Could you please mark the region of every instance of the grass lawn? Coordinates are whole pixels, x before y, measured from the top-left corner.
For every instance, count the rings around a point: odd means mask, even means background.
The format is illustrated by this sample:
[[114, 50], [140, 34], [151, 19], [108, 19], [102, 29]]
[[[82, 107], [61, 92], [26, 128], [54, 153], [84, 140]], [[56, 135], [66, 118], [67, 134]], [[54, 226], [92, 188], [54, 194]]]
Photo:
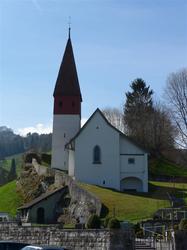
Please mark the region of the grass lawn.
[[6, 184], [1, 187], [0, 188], [0, 212], [7, 212], [14, 216], [16, 213], [17, 208], [22, 205], [22, 200], [20, 196], [17, 194], [16, 189], [16, 181], [13, 181]]
[[[173, 188], [173, 183], [159, 182], [151, 182], [149, 187], [150, 192], [146, 194], [144, 193], [124, 193], [109, 189], [103, 188], [97, 186], [80, 183], [80, 186], [99, 197], [103, 204], [104, 208], [103, 216], [107, 215], [111, 216], [114, 214], [120, 220], [128, 220], [134, 222], [144, 219], [152, 217], [154, 213], [160, 208], [169, 207], [170, 205], [168, 199], [167, 192], [175, 191], [178, 196], [185, 195], [185, 190], [187, 193], [187, 184], [179, 184], [175, 183], [174, 191]], [[187, 199], [186, 202], [187, 204]]]

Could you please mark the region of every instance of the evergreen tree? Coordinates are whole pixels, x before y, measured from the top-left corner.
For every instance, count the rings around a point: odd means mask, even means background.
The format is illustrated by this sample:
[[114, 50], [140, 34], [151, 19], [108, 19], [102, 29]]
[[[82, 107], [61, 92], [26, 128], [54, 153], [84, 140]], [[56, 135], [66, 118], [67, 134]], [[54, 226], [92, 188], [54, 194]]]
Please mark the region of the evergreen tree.
[[145, 81], [139, 78], [137, 78], [137, 79], [133, 81], [130, 87], [131, 87], [132, 91], [126, 93], [126, 102], [124, 106], [124, 120], [127, 130], [128, 135], [134, 139], [137, 143], [145, 147], [147, 147], [146, 138], [146, 132], [148, 124], [148, 119], [153, 110], [153, 99], [152, 101], [153, 90], [150, 90], [150, 86], [146, 86], [146, 85]]
[[16, 179], [17, 178], [16, 169], [16, 165], [14, 157], [11, 162], [11, 166], [10, 171], [8, 175], [8, 181], [11, 181]]

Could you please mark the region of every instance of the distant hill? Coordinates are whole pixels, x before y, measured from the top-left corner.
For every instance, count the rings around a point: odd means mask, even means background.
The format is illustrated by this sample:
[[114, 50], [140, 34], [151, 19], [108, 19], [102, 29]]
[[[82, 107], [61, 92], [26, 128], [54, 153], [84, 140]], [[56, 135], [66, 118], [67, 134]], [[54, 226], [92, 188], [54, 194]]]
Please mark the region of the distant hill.
[[1, 126], [0, 129], [0, 160], [4, 159], [5, 157], [25, 152], [31, 149], [41, 152], [47, 152], [51, 150], [51, 148], [52, 134], [43, 134], [39, 135], [38, 133], [28, 133], [26, 137], [23, 137], [14, 133], [12, 129], [8, 128], [5, 126]]

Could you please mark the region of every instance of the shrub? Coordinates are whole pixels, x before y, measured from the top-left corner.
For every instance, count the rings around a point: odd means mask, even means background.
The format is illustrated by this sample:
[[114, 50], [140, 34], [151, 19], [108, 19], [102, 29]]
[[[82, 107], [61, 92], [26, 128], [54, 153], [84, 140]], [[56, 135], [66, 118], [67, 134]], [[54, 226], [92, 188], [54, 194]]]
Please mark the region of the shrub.
[[108, 223], [107, 227], [111, 229], [115, 229], [120, 228], [120, 223], [118, 219], [114, 218], [110, 218], [108, 222]]
[[186, 230], [187, 232], [187, 219], [182, 219], [179, 224], [179, 230]]
[[51, 165], [51, 155], [50, 154], [42, 153], [41, 156], [41, 160], [49, 165]]
[[108, 226], [109, 220], [113, 217], [106, 217], [104, 220], [103, 224], [104, 228], [107, 228]]
[[101, 221], [99, 216], [95, 214], [92, 214], [89, 218], [87, 224], [87, 228], [92, 229], [99, 229], [101, 225]]

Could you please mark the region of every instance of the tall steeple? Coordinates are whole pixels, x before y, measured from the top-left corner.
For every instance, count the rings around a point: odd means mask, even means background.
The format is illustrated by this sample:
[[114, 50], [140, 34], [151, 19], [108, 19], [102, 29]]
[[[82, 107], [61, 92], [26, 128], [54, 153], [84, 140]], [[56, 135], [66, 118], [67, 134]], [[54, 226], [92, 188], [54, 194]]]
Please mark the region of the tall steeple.
[[[71, 40], [70, 33], [70, 27], [69, 30], [69, 35], [64, 54], [61, 65], [59, 71], [55, 87], [53, 97], [54, 95], [54, 98], [60, 99], [63, 97], [71, 96], [72, 97], [77, 97], [77, 100], [78, 98], [80, 102], [82, 102], [82, 98], [79, 83], [76, 67]], [[55, 110], [60, 112], [59, 108], [58, 111], [55, 104]]]
[[61, 65], [59, 71], [53, 95], [54, 97], [54, 102], [53, 125], [52, 148], [52, 168], [58, 168], [64, 170], [68, 170], [69, 166], [68, 159], [68, 154], [66, 150], [65, 146], [69, 141], [78, 132], [80, 128], [81, 114], [81, 106], [82, 98], [79, 83], [73, 51], [70, 34], [70, 27], [69, 29], [68, 40], [66, 46]]

